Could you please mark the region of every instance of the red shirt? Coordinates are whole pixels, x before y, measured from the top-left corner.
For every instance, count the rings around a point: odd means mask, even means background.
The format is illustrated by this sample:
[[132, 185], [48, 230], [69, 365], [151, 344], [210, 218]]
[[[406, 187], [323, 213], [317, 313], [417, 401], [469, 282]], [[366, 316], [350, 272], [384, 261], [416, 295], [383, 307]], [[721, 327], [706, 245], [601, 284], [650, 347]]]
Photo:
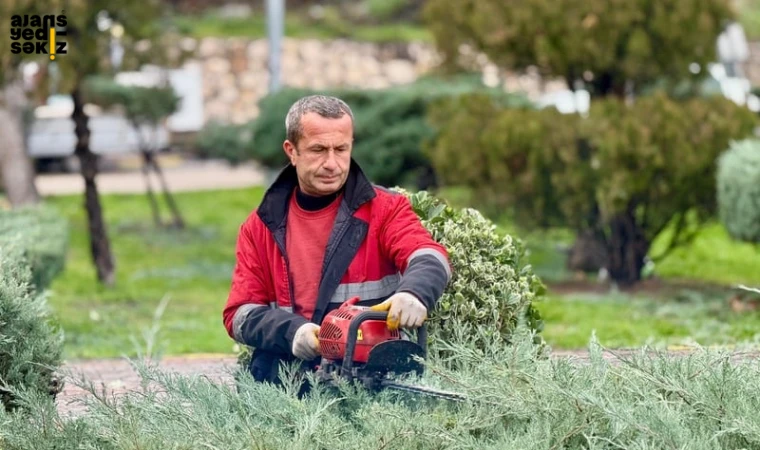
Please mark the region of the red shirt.
[[315, 309], [318, 293], [325, 251], [337, 212], [341, 202], [342, 194], [326, 207], [316, 211], [308, 211], [298, 206], [295, 193], [291, 196], [286, 231], [286, 250], [289, 258], [290, 270], [292, 275], [295, 300], [293, 307], [293, 312], [310, 320]]

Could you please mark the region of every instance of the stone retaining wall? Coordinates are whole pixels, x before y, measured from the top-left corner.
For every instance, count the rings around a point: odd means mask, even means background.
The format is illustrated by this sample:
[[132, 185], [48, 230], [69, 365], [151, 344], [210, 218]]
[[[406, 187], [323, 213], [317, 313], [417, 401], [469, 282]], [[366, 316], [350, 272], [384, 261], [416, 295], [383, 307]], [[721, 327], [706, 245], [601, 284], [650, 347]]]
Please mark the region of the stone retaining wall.
[[[308, 40], [284, 39], [281, 66], [281, 84], [287, 86], [314, 89], [343, 88], [381, 88], [410, 83], [436, 66], [441, 59], [432, 45], [420, 42], [379, 44], [344, 40]], [[196, 59], [202, 67], [205, 120], [217, 120], [229, 123], [242, 123], [255, 118], [258, 114], [257, 102], [268, 92], [268, 48], [266, 39], [259, 40], [206, 38], [199, 41], [186, 42], [184, 46], [197, 49]], [[493, 86], [500, 85], [509, 90], [520, 90], [534, 97], [543, 92], [564, 88], [564, 82], [545, 83], [534, 73], [514, 75], [500, 71], [483, 57], [475, 57], [475, 65], [482, 71], [485, 82]]]
[[750, 52], [750, 59], [744, 66], [745, 74], [752, 84], [751, 86], [760, 87], [760, 41], [749, 42]]
[[[319, 89], [339, 87], [380, 88], [412, 82], [421, 74], [427, 72], [436, 62], [436, 54], [422, 44], [380, 45], [339, 40], [329, 41], [284, 39], [281, 63], [281, 84], [293, 87]], [[202, 65], [206, 119], [218, 119], [226, 122], [239, 123], [255, 118], [258, 114], [257, 101], [267, 93], [269, 81], [268, 66], [268, 46], [266, 40], [219, 39], [209, 38], [200, 41], [197, 55]]]

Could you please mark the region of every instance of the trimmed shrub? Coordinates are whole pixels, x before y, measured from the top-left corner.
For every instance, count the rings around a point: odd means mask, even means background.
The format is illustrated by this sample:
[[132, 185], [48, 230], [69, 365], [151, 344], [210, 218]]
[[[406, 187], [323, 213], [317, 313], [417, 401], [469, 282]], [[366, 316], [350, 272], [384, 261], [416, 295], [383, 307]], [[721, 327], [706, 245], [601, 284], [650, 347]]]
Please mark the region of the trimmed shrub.
[[250, 158], [250, 142], [252, 135], [252, 131], [250, 125], [223, 124], [216, 121], [211, 121], [202, 129], [198, 136], [195, 147], [196, 154], [201, 158], [220, 158], [228, 161], [231, 165], [236, 166], [241, 163]]
[[63, 334], [49, 323], [49, 317], [45, 297], [35, 291], [33, 280], [33, 272], [24, 254], [35, 254], [23, 251], [24, 239], [19, 239], [17, 243], [4, 242], [0, 247], [0, 399], [5, 408], [14, 409], [18, 406], [11, 390], [20, 389], [55, 395], [62, 386], [53, 377], [53, 373], [60, 364], [63, 340]]
[[436, 185], [436, 178], [428, 158], [422, 151], [423, 144], [435, 136], [436, 131], [426, 119], [430, 105], [440, 99], [480, 91], [502, 106], [530, 104], [525, 98], [496, 89], [489, 89], [471, 76], [450, 79], [424, 78], [413, 84], [378, 90], [361, 91], [357, 90], [343, 90], [313, 91], [301, 89], [284, 89], [261, 100], [260, 104], [261, 116], [255, 121], [251, 155], [265, 166], [278, 169], [288, 163], [281, 145], [285, 139], [285, 117], [291, 105], [303, 96], [318, 93], [336, 96], [347, 102], [355, 115], [355, 127], [353, 156], [373, 182], [387, 186], [395, 185], [425, 189]]
[[[456, 210], [425, 191], [412, 193], [396, 188], [410, 199], [413, 209], [436, 241], [447, 248], [453, 269], [452, 279], [428, 321], [430, 342], [454, 342], [458, 336], [478, 336], [470, 341], [471, 348], [484, 349], [487, 341], [509, 343], [517, 326], [523, 320], [531, 331], [540, 332], [543, 328], [543, 321], [533, 304], [544, 292], [544, 287], [529, 265], [525, 264], [523, 243], [508, 235], [501, 235], [495, 231], [495, 225], [478, 211], [470, 208]], [[541, 343], [540, 338], [536, 334], [536, 342]]]
[[63, 269], [68, 245], [68, 225], [65, 219], [54, 209], [45, 205], [27, 207], [6, 211], [0, 209], [0, 250], [8, 244], [15, 244], [20, 248], [32, 270], [32, 285], [39, 291], [48, 287], [50, 283]]
[[696, 98], [678, 102], [660, 94], [640, 98], [631, 106], [613, 97], [592, 102], [588, 118], [561, 114], [552, 109], [533, 111], [501, 108], [481, 96], [464, 97], [443, 104], [430, 115], [439, 131], [438, 137], [427, 150], [436, 172], [444, 183], [464, 184], [474, 188], [480, 202], [475, 206], [487, 212], [510, 210], [524, 226], [566, 226], [579, 232], [590, 231], [608, 245], [608, 270], [613, 280], [625, 284], [639, 280], [651, 242], [668, 224], [676, 223], [671, 248], [683, 242], [687, 214], [694, 214], [698, 222], [715, 214], [715, 159], [731, 140], [750, 136], [758, 122], [755, 113], [722, 97]]
[[719, 211], [719, 217], [730, 235], [737, 240], [752, 242], [760, 242], [760, 141], [755, 138], [736, 142], [732, 142], [728, 150], [721, 155], [718, 161], [717, 182], [717, 199]]
[[[124, 85], [111, 78], [101, 75], [88, 77], [85, 85], [84, 94], [86, 102], [95, 104], [105, 108], [113, 108], [118, 107], [122, 108], [127, 119], [136, 123], [153, 126], [158, 124], [177, 110], [181, 99], [170, 85], [151, 87]], [[152, 144], [148, 142], [148, 148]]]

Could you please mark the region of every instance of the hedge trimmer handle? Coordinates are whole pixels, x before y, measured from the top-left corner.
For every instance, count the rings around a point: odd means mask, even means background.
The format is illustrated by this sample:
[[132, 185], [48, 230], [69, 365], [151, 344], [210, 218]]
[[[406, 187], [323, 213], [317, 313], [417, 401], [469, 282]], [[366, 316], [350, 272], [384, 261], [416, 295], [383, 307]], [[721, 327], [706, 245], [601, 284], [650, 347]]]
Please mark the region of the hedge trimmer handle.
[[[359, 327], [364, 321], [374, 320], [387, 321], [388, 311], [374, 311], [367, 309], [366, 311], [362, 311], [353, 318], [349, 326], [345, 353], [341, 371], [344, 376], [351, 377], [351, 372], [352, 368]], [[426, 326], [423, 322], [423, 325], [417, 329], [417, 344], [421, 347], [423, 357], [427, 357], [427, 333]], [[357, 296], [344, 303], [341, 307], [349, 307], [356, 304], [359, 299]]]

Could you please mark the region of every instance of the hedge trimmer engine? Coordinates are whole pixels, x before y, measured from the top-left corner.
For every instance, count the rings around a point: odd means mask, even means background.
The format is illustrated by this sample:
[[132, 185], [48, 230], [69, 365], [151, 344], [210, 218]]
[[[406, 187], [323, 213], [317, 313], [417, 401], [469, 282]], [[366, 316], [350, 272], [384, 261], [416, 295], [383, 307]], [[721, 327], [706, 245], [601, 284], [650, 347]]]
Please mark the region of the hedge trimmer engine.
[[351, 382], [355, 380], [359, 381], [368, 389], [375, 391], [388, 388], [427, 395], [450, 400], [464, 400], [464, 395], [398, 383], [388, 378], [390, 374], [401, 375], [414, 373], [420, 376], [423, 372], [423, 365], [415, 357], [425, 358], [426, 354], [427, 331], [424, 325], [418, 329], [417, 343], [404, 339], [398, 330], [390, 330], [387, 326], [387, 312], [372, 311], [367, 307], [358, 306], [359, 296], [346, 301], [337, 309], [327, 314], [321, 325], [318, 337], [322, 359], [317, 371], [317, 376], [321, 382], [333, 384], [341, 378]]

